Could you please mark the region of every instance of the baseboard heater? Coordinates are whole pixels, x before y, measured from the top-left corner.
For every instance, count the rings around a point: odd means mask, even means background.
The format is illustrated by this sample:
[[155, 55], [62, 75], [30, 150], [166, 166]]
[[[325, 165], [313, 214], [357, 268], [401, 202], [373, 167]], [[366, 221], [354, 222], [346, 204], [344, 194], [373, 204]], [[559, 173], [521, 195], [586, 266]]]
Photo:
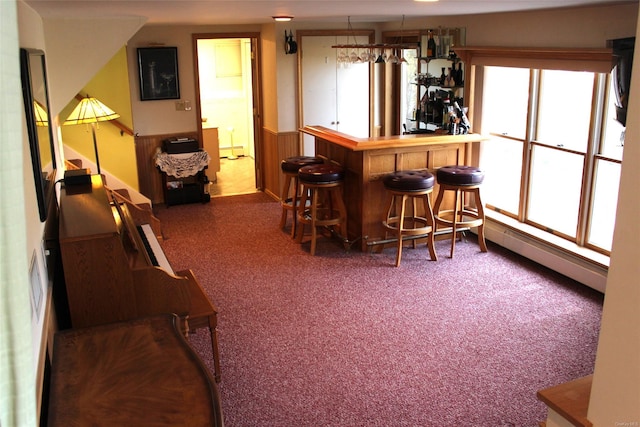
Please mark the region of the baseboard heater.
[[485, 225], [485, 238], [497, 244], [581, 283], [603, 293], [605, 292], [607, 276], [607, 269], [570, 253], [560, 250], [552, 245], [531, 237], [526, 234], [497, 222], [489, 220]]
[[220, 152], [220, 158], [225, 158], [233, 156], [234, 157], [244, 157], [244, 147], [242, 146], [235, 146], [233, 147], [227, 146], [225, 147], [221, 147], [219, 148]]

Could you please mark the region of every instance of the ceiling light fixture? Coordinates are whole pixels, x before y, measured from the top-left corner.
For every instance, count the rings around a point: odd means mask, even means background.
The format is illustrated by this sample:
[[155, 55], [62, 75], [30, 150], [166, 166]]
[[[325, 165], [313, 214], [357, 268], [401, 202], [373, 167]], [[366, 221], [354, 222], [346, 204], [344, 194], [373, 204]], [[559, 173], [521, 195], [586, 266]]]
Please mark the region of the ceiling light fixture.
[[271, 17], [277, 22], [288, 22], [292, 20], [293, 18], [293, 16], [281, 15]]

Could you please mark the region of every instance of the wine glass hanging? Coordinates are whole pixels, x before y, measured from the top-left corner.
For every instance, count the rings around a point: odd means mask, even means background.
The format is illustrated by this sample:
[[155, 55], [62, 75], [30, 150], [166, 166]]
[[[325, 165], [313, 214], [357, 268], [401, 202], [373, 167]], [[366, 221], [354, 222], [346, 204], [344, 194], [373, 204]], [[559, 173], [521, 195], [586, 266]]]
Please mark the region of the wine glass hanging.
[[[403, 54], [404, 49], [416, 49], [419, 43], [403, 43], [402, 35], [404, 24], [404, 15], [402, 21], [400, 43], [390, 44], [379, 43], [373, 44], [368, 43], [364, 44], [358, 44], [355, 32], [351, 24], [350, 17], [348, 17], [348, 30], [346, 44], [333, 45], [332, 48], [338, 49], [337, 60], [338, 67], [348, 67], [353, 64], [370, 63], [386, 63], [397, 64], [407, 62]], [[350, 37], [353, 37], [353, 43], [350, 43]]]

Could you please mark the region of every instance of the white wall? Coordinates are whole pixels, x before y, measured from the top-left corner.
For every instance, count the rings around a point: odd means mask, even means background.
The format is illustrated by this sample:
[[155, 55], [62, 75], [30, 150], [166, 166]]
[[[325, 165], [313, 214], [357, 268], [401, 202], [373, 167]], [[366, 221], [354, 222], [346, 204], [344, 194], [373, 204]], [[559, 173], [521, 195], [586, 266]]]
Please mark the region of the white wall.
[[[640, 426], [640, 322], [638, 312], [640, 305], [640, 248], [640, 223], [638, 219], [640, 172], [638, 165], [640, 158], [640, 123], [631, 119], [627, 123], [616, 220], [603, 314], [588, 416], [595, 426]], [[634, 57], [633, 73], [630, 91], [628, 117], [638, 117], [640, 113], [640, 56], [637, 51]], [[636, 18], [640, 24], [640, 14]], [[640, 30], [635, 37], [640, 37]]]
[[[415, 18], [407, 17], [404, 27], [409, 29], [447, 27], [464, 27], [466, 31], [466, 46], [493, 46], [599, 48], [605, 47], [605, 40], [633, 36], [635, 32], [638, 1], [618, 4], [573, 8], [559, 8], [540, 11], [517, 12], [475, 15], [460, 15], [444, 17]], [[382, 30], [400, 30], [400, 22], [383, 23]]]
[[[44, 313], [46, 305], [46, 297], [49, 287], [47, 276], [47, 263], [43, 249], [43, 243], [44, 223], [40, 222], [33, 174], [24, 111], [24, 107], [20, 104], [22, 121], [23, 149], [23, 161], [24, 203], [26, 218], [26, 250], [25, 257], [29, 266], [33, 259], [38, 271], [40, 282], [40, 288], [35, 291], [42, 295], [43, 299], [38, 311], [33, 313], [32, 322], [32, 341], [34, 356], [34, 371], [39, 361], [39, 356], [43, 339], [43, 331]], [[18, 23], [20, 47], [34, 49], [45, 50], [43, 24], [39, 15], [24, 3], [21, 0], [18, 4]]]
[[134, 133], [141, 135], [157, 135], [183, 132], [196, 131], [200, 124], [201, 119], [197, 115], [196, 107], [188, 111], [176, 110], [176, 100], [140, 101], [139, 90], [139, 80], [137, 72], [137, 48], [155, 46], [176, 46], [178, 53], [179, 83], [180, 87], [180, 101], [190, 101], [194, 107], [197, 94], [195, 90], [195, 73], [193, 59], [192, 34], [197, 33], [207, 33], [260, 32], [260, 26], [239, 26], [227, 27], [154, 25], [141, 28], [128, 42], [127, 47], [131, 93], [132, 111], [134, 120]]
[[48, 19], [44, 21], [44, 27], [48, 59], [51, 105], [52, 115], [57, 115], [127, 42], [130, 37], [144, 24], [147, 18], [139, 17], [122, 17], [117, 19]]
[[297, 89], [296, 80], [291, 77], [297, 75], [298, 54], [286, 54], [284, 44], [285, 38], [284, 34], [285, 30], [290, 31], [291, 24], [279, 22], [275, 24], [275, 52], [278, 72], [275, 75], [277, 83], [277, 98], [278, 120], [277, 130], [284, 131], [291, 131], [297, 129], [297, 115], [290, 112], [296, 112], [296, 97]]

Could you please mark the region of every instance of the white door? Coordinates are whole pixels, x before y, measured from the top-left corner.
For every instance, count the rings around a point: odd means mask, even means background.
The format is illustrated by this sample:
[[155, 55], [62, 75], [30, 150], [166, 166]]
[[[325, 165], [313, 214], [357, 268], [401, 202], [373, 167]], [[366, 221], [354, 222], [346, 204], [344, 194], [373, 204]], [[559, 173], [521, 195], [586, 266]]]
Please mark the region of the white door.
[[[330, 46], [347, 42], [346, 37], [326, 36], [305, 36], [302, 45], [302, 67], [303, 125], [319, 125], [358, 137], [369, 137], [369, 64], [353, 64], [348, 67], [337, 66], [337, 50]], [[314, 138], [305, 134], [303, 142], [303, 155], [315, 155]]]
[[337, 70], [337, 95], [336, 110], [337, 130], [352, 136], [365, 138], [369, 136], [369, 92], [370, 88], [369, 81], [369, 69], [370, 65], [366, 63], [352, 64], [347, 67], [339, 67]]

